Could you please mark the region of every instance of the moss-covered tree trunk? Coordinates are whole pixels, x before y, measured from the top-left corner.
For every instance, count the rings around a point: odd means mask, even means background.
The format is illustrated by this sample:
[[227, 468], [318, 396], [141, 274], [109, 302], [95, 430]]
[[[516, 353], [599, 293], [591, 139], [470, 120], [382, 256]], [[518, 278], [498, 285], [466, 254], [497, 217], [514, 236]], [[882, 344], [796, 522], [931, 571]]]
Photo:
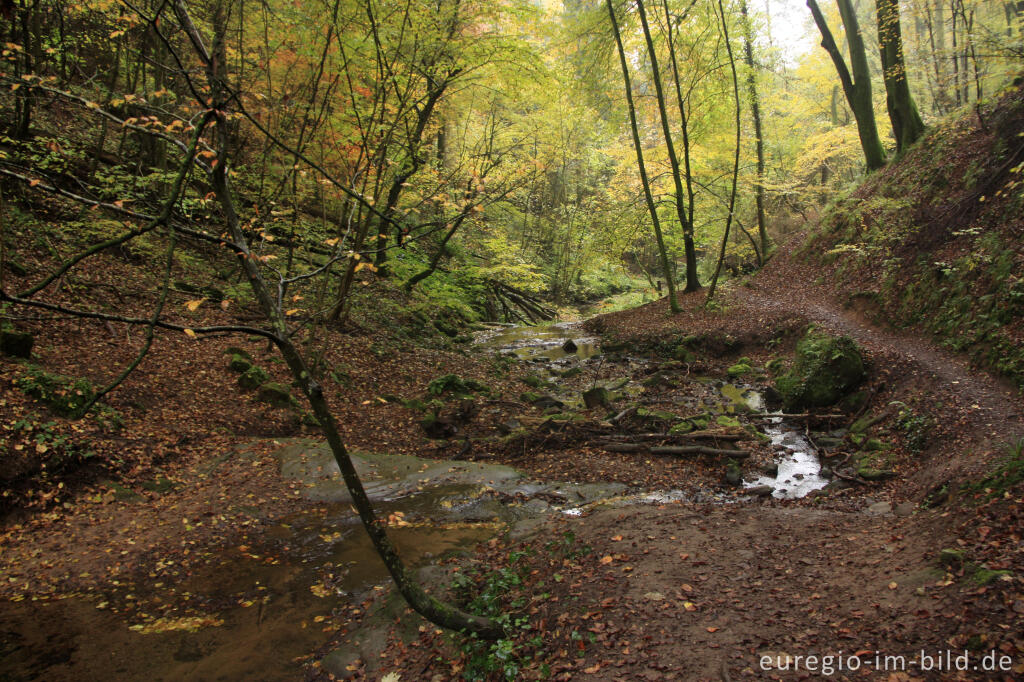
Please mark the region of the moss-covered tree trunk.
[[924, 131], [924, 125], [909, 89], [903, 52], [898, 0], [876, 0], [879, 43], [886, 94], [887, 107], [897, 145], [897, 154], [901, 153], [920, 138]]
[[744, 43], [744, 60], [748, 69], [747, 78], [747, 88], [755, 134], [756, 166], [757, 178], [755, 188], [755, 199], [760, 247], [759, 259], [762, 266], [767, 259], [769, 243], [767, 231], [764, 205], [765, 191], [764, 185], [765, 171], [765, 164], [762, 125], [758, 92], [757, 87], [757, 75], [753, 53], [752, 37], [747, 4], [746, 0], [742, 0], [740, 7], [741, 11]]
[[816, 0], [807, 0], [807, 5], [822, 36], [822, 46], [829, 54], [835, 66], [848, 103], [854, 115], [868, 171], [879, 169], [886, 164], [886, 156], [877, 129], [872, 100], [870, 77], [863, 39], [851, 0], [836, 0], [845, 29], [850, 56], [850, 68], [846, 63], [838, 47]]

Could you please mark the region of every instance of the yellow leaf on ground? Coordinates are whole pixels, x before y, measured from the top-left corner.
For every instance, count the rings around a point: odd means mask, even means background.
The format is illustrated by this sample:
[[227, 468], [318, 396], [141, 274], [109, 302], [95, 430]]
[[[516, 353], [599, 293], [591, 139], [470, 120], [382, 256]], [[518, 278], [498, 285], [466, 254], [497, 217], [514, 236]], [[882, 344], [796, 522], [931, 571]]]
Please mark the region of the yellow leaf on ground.
[[196, 300], [192, 300], [188, 301], [184, 304], [186, 308], [190, 311], [195, 311], [208, 299], [204, 298]]

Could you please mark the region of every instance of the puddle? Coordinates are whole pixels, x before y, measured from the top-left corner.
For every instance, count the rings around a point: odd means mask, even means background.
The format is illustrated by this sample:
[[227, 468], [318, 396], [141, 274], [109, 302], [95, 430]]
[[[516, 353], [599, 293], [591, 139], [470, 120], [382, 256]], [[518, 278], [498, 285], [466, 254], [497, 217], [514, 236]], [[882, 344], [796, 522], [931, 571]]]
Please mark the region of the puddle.
[[[587, 360], [600, 354], [599, 342], [597, 338], [584, 335], [578, 322], [559, 322], [532, 326], [503, 327], [478, 333], [476, 340], [478, 346], [497, 352], [511, 352], [523, 359], [534, 359], [541, 361]], [[563, 347], [571, 339], [576, 346], [575, 352], [568, 352]]]

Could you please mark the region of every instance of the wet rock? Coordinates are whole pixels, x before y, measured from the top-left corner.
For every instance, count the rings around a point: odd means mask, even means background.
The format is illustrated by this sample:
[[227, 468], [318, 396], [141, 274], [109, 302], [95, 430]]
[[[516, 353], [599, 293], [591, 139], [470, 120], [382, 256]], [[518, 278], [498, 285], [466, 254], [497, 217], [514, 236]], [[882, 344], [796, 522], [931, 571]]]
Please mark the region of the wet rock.
[[508, 420], [497, 424], [496, 429], [503, 435], [507, 435], [523, 427], [517, 419], [510, 419]]
[[830, 466], [821, 466], [819, 473], [819, 477], [826, 479], [830, 479], [834, 476], [833, 471]]
[[782, 396], [787, 409], [795, 409], [833, 405], [865, 378], [864, 362], [859, 349], [854, 341], [846, 336], [834, 337], [812, 328], [797, 345], [795, 362], [791, 370], [776, 379], [776, 387]]
[[724, 478], [726, 484], [733, 486], [738, 486], [742, 484], [742, 473], [738, 464], [734, 462], [730, 462], [727, 466]]
[[773, 462], [762, 466], [761, 471], [766, 475], [774, 477], [778, 475], [779, 468], [778, 463]]
[[599, 407], [607, 407], [609, 403], [609, 391], [604, 387], [596, 387], [583, 392], [583, 399], [585, 404], [588, 409], [593, 409]]
[[12, 329], [0, 331], [0, 352], [8, 356], [29, 359], [31, 356], [31, 351], [34, 344], [34, 338], [31, 333]]
[[576, 353], [578, 349], [577, 345], [572, 339], [568, 339], [562, 346], [562, 349], [567, 353]]
[[774, 488], [769, 485], [758, 485], [747, 489], [746, 493], [759, 497], [767, 497], [772, 495]]

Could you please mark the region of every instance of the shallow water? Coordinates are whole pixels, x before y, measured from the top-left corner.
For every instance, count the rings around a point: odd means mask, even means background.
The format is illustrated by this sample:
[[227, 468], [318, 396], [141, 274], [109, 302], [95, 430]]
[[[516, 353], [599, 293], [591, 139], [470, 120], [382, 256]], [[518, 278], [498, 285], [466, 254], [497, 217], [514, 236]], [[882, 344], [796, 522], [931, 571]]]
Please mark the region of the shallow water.
[[[586, 336], [577, 322], [557, 322], [532, 326], [501, 327], [497, 329], [480, 332], [477, 337], [477, 345], [483, 348], [500, 352], [510, 352], [524, 359], [545, 359], [551, 361], [557, 361], [569, 359], [586, 360], [600, 354], [598, 338]], [[563, 346], [570, 339], [577, 345], [577, 350], [571, 353], [564, 350]]]

